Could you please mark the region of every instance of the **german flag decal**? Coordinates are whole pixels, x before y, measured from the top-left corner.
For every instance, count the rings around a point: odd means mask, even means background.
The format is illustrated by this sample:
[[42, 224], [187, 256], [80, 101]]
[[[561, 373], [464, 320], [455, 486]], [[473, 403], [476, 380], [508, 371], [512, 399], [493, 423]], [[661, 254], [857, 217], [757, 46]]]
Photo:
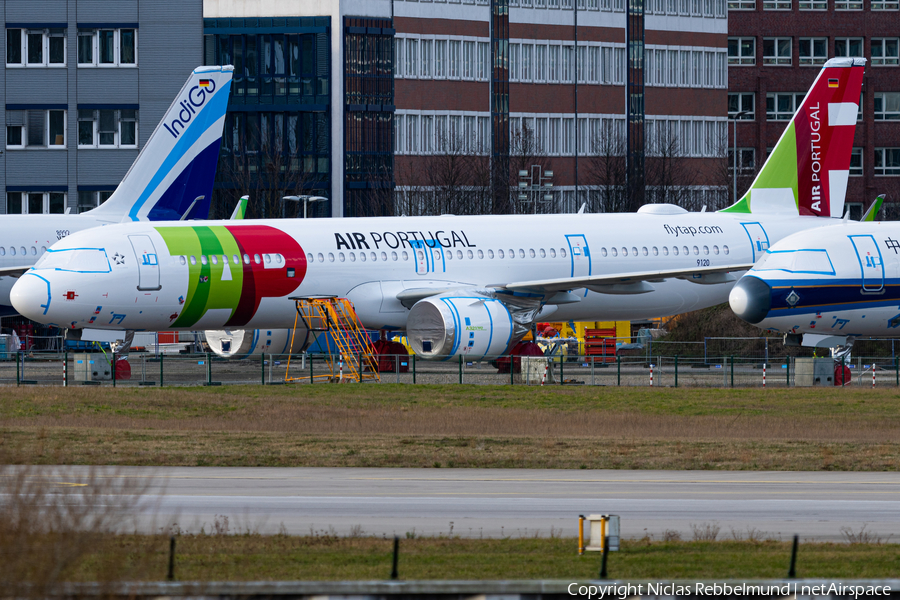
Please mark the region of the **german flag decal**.
[[[835, 88], [839, 87], [839, 79], [835, 78], [829, 78], [828, 81], [828, 87], [831, 88]], [[203, 84], [201, 80], [201, 85]]]
[[[199, 82], [199, 86], [202, 87], [209, 87], [210, 83], [210, 79], [201, 79]], [[830, 83], [831, 79], [830, 81], [829, 79], [829, 85]]]

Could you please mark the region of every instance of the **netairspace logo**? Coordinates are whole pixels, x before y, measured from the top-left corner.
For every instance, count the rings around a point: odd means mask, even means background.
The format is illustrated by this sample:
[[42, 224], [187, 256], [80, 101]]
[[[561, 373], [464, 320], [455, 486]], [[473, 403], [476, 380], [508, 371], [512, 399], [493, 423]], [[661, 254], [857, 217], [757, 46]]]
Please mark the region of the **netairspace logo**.
[[647, 595], [652, 596], [764, 596], [769, 597], [780, 596], [785, 597], [798, 594], [806, 596], [845, 596], [855, 598], [871, 596], [890, 596], [891, 586], [845, 585], [839, 582], [810, 585], [794, 582], [777, 585], [767, 585], [736, 583], [720, 583], [698, 582], [693, 584], [685, 583], [646, 582], [648, 583], [628, 583], [603, 585], [570, 583], [567, 589], [569, 595], [601, 600], [625, 600], [630, 597]]

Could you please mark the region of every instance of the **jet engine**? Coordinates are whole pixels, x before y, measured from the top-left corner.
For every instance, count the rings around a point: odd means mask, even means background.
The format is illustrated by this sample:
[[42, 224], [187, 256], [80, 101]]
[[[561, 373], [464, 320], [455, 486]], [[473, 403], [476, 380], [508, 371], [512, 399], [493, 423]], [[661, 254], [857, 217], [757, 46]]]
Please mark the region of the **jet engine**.
[[[525, 334], [527, 327], [517, 326], [521, 311], [498, 298], [498, 294], [485, 290], [458, 290], [423, 299], [413, 305], [407, 319], [407, 338], [411, 348], [420, 358], [446, 360], [458, 356], [479, 360], [504, 354]], [[540, 309], [536, 304], [527, 311], [532, 316]]]
[[311, 341], [311, 337], [305, 328], [300, 328], [299, 323], [295, 336], [293, 350], [291, 348], [291, 329], [253, 330], [208, 330], [203, 333], [211, 351], [219, 357], [241, 359], [260, 354], [286, 354], [290, 352], [298, 353], [303, 351]]

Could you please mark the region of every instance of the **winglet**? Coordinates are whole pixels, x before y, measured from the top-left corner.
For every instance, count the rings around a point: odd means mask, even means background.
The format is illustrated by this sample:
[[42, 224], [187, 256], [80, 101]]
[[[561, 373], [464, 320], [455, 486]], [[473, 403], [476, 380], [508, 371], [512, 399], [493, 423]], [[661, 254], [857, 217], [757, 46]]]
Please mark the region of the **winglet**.
[[760, 212], [807, 215], [840, 218], [843, 213], [854, 136], [865, 64], [866, 59], [841, 57], [828, 60], [825, 64], [748, 191], [738, 202], [722, 211], [740, 213]]
[[874, 221], [876, 217], [882, 206], [886, 194], [880, 194], [872, 203], [869, 208], [859, 221], [864, 222], [870, 222]]
[[248, 194], [240, 198], [229, 220], [243, 220], [245, 216], [249, 198]]
[[[177, 220], [184, 216], [188, 218], [208, 218], [212, 192], [233, 72], [233, 66], [207, 66], [194, 69], [113, 194], [104, 204], [88, 212], [93, 216], [119, 221], [124, 215], [129, 221], [150, 220]], [[193, 202], [201, 195], [206, 201]]]

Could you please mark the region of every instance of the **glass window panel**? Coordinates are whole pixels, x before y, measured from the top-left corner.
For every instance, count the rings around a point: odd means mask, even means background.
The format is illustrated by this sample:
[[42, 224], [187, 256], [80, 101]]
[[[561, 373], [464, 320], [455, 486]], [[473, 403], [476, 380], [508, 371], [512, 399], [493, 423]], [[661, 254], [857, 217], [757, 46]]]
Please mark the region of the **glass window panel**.
[[23, 206], [22, 205], [22, 192], [8, 192], [7, 195], [7, 213], [12, 214], [21, 214]]
[[28, 64], [43, 64], [43, 33], [39, 32], [29, 32], [27, 35], [27, 59]]
[[7, 29], [7, 56], [6, 60], [7, 64], [21, 64], [22, 60], [22, 53], [21, 49], [22, 41], [22, 29]]
[[65, 146], [65, 111], [61, 110], [49, 110], [49, 137], [48, 144], [54, 146]]
[[115, 38], [114, 40], [115, 30], [99, 30], [99, 60], [100, 64], [114, 64], [115, 60]]
[[27, 193], [28, 199], [28, 214], [43, 214], [43, 203], [44, 193]]
[[87, 31], [79, 31], [77, 38], [77, 60], [79, 64], [93, 64], [93, 47], [94, 37], [93, 32]]
[[135, 64], [135, 29], [123, 29], [120, 33], [120, 64]]
[[65, 31], [62, 29], [50, 29], [49, 48], [49, 64], [61, 64], [65, 63]]
[[65, 211], [65, 193], [50, 192], [49, 197], [49, 212], [52, 214], [63, 214]]

